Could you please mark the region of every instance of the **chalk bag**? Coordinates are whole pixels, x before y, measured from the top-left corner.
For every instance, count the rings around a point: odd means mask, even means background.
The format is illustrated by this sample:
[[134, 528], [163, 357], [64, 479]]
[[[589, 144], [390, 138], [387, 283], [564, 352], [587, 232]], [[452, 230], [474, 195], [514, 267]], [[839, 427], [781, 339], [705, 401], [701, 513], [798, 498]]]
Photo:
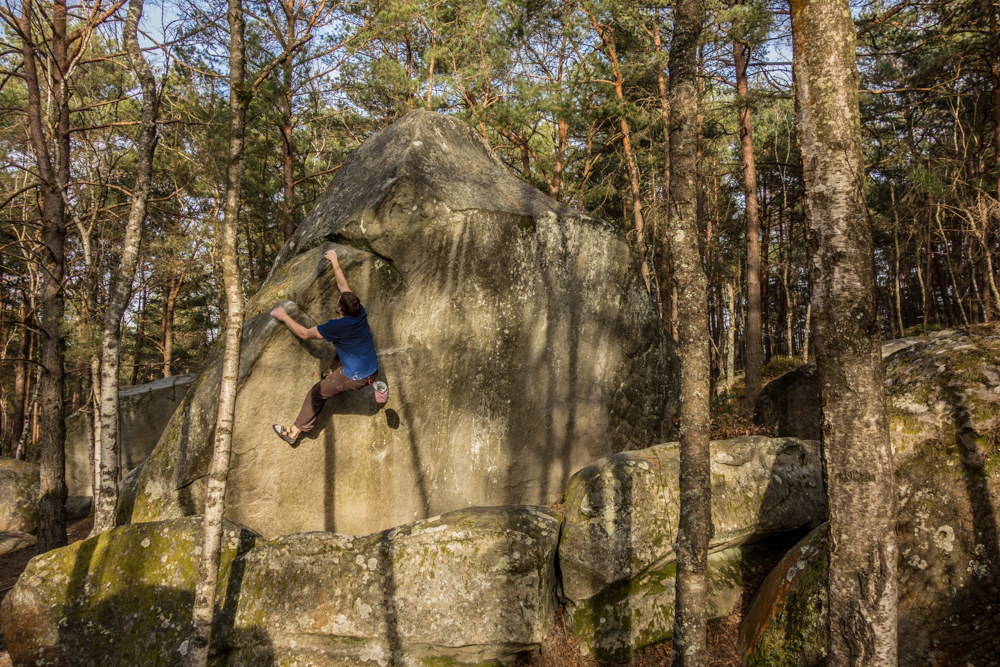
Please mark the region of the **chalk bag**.
[[372, 383], [375, 399], [377, 404], [382, 405], [386, 403], [388, 399], [389, 393], [387, 384], [382, 381], [376, 381]]

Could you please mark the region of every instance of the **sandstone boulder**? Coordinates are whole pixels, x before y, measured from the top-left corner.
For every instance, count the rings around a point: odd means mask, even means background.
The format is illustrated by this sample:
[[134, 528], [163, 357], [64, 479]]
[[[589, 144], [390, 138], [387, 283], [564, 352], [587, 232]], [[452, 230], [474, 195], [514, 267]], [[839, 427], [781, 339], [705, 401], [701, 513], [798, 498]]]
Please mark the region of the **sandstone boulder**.
[[39, 497], [40, 480], [39, 466], [33, 463], [0, 456], [0, 532], [16, 531], [34, 534], [37, 527], [37, 508]]
[[309, 533], [281, 536], [245, 554], [233, 564], [242, 568], [242, 589], [229, 634], [221, 639], [236, 665], [293, 664], [323, 666], [512, 664], [519, 654], [540, 648], [553, 613], [554, 559], [560, 520], [555, 512], [542, 508], [521, 506], [465, 509], [372, 535], [356, 537], [327, 533]]
[[[989, 323], [966, 328], [943, 330], [919, 337], [887, 341], [882, 348], [886, 374], [886, 396], [894, 454], [897, 458], [910, 456], [915, 445], [928, 440], [947, 440], [954, 437], [957, 422], [968, 421], [971, 439], [989, 441], [1000, 426], [1000, 323]], [[755, 420], [770, 429], [775, 436], [819, 439], [821, 425], [819, 393], [815, 362], [810, 362], [777, 378], [764, 387], [756, 403]], [[982, 459], [988, 454], [986, 447], [971, 454]]]
[[[652, 566], [663, 566], [675, 560], [672, 544], [676, 536], [679, 505], [678, 476], [678, 443], [671, 443], [609, 456], [580, 471], [570, 480], [565, 497], [566, 515], [559, 551], [564, 596], [575, 607], [614, 583], [637, 577]], [[818, 442], [752, 436], [712, 442], [712, 514], [715, 531], [710, 548], [716, 550], [747, 543], [825, 519], [826, 514]]]
[[788, 553], [764, 580], [740, 627], [738, 639], [738, 650], [744, 667], [815, 667], [826, 656], [827, 629], [827, 596], [826, 585], [828, 570], [828, 524], [824, 523], [815, 529]]
[[[125, 387], [119, 393], [119, 417], [122, 472], [126, 473], [135, 468], [147, 458], [157, 443], [171, 417], [196, 377], [193, 373], [160, 379], [146, 384]], [[66, 480], [68, 496], [68, 506], [84, 506], [83, 499], [93, 497], [92, 445], [88, 437], [92, 415], [80, 411], [66, 418]]]
[[0, 555], [28, 546], [36, 541], [35, 537], [27, 533], [16, 531], [9, 531], [5, 532], [0, 532]]
[[[170, 667], [180, 664], [182, 645], [189, 628], [201, 548], [202, 526], [201, 516], [186, 519], [118, 527], [91, 538], [34, 558], [0, 605], [0, 625], [12, 662], [17, 665], [51, 664], [66, 667], [102, 665], [112, 667]], [[226, 610], [226, 591], [238, 591], [239, 571], [228, 567], [234, 558], [254, 546], [260, 538], [249, 531], [226, 521], [224, 531], [219, 601], [220, 611]], [[228, 631], [218, 625], [213, 633]]]
[[[510, 175], [475, 132], [457, 119], [416, 110], [365, 143], [346, 160], [322, 198], [278, 256], [267, 283], [247, 305], [227, 501], [228, 517], [268, 536], [315, 530], [365, 534], [463, 507], [526, 503], [543, 505], [557, 500], [573, 473], [601, 456], [670, 439], [677, 402], [675, 355], [622, 236], [605, 224], [566, 208]], [[324, 342], [302, 343], [268, 314], [280, 303], [307, 327], [333, 316], [339, 291], [322, 253], [336, 247], [348, 280], [366, 307], [391, 399], [378, 411], [369, 388], [335, 397], [312, 432], [293, 449], [273, 435], [271, 424], [292, 422], [306, 392], [328, 365], [335, 350]], [[220, 377], [219, 351], [207, 363], [140, 474], [131, 520], [144, 521], [199, 513], [209, 464]]]
[[[611, 659], [624, 659], [637, 649], [672, 636], [675, 557], [672, 546], [676, 536], [678, 512], [678, 444], [672, 443], [606, 457], [581, 471], [571, 479], [565, 496], [566, 516], [559, 548], [562, 589], [573, 630], [592, 654]], [[710, 561], [711, 613], [718, 617], [728, 614], [741, 588], [740, 568], [746, 553], [736, 547], [824, 520], [826, 515], [818, 442], [753, 436], [712, 443], [712, 513], [715, 531], [710, 547], [715, 553]]]
[[[1000, 458], [997, 451], [996, 358], [982, 357], [982, 351], [1000, 343], [996, 338], [969, 345], [971, 337], [947, 335], [916, 345], [889, 358], [890, 380], [886, 382], [893, 424], [904, 428], [893, 429], [898, 507], [896, 531], [899, 542], [899, 666], [904, 667], [931, 665], [1000, 665], [1000, 545], [997, 527], [1000, 520]], [[789, 660], [773, 664], [769, 658], [755, 664], [810, 665], [809, 655], [795, 643], [778, 642], [779, 636], [749, 627], [747, 644], [767, 647], [764, 656], [785, 655]], [[802, 593], [802, 600], [817, 599], [827, 568], [824, 549], [802, 557], [788, 576], [803, 582], [789, 584], [801, 590], [811, 586], [812, 593]], [[758, 599], [749, 617], [766, 620], [765, 625], [788, 624], [782, 635], [790, 639], [810, 632], [807, 619], [797, 615], [783, 615], [780, 606]], [[909, 375], [907, 384], [896, 383]]]

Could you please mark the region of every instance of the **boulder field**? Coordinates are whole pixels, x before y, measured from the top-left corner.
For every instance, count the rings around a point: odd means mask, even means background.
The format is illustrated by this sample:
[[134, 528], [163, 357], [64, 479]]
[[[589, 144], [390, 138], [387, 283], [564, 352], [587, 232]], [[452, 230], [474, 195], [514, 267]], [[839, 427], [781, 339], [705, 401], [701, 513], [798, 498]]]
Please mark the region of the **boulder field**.
[[[622, 660], [672, 634], [674, 573], [670, 516], [676, 516], [677, 443], [599, 460], [570, 480], [564, 516], [552, 508], [525, 505], [463, 509], [364, 536], [309, 531], [266, 540], [252, 531], [228, 523], [218, 588], [212, 657], [214, 665], [388, 666], [513, 664], [526, 654], [539, 651], [555, 618], [556, 601], [567, 607], [567, 619], [585, 654]], [[201, 537], [200, 516], [122, 526], [34, 559], [0, 607], [0, 625], [15, 664], [175, 666], [185, 648], [183, 631], [190, 618]], [[794, 543], [760, 539], [822, 522], [824, 515], [816, 443], [751, 437], [713, 443], [713, 488], [718, 513], [710, 572], [713, 618], [730, 614], [740, 599], [744, 567], [778, 548], [781, 554]], [[642, 536], [660, 535], [652, 549], [640, 546]]]
[[[552, 503], [560, 497], [571, 474], [602, 456], [670, 440], [677, 406], [676, 352], [640, 279], [627, 242], [607, 224], [563, 206], [511, 175], [474, 131], [459, 120], [418, 109], [363, 143], [344, 163], [327, 190], [280, 253], [266, 283], [247, 306], [227, 499], [227, 517], [268, 537], [307, 531], [367, 534], [463, 507]], [[292, 424], [306, 393], [333, 359], [334, 347], [323, 341], [302, 342], [269, 314], [279, 304], [307, 328], [334, 316], [339, 292], [323, 251], [335, 247], [348, 281], [366, 308], [391, 398], [383, 410], [376, 406], [371, 388], [336, 396], [327, 405], [315, 429], [292, 448], [273, 435], [271, 424]], [[140, 523], [201, 513], [220, 383], [221, 350], [208, 360], [139, 475], [122, 518]]]

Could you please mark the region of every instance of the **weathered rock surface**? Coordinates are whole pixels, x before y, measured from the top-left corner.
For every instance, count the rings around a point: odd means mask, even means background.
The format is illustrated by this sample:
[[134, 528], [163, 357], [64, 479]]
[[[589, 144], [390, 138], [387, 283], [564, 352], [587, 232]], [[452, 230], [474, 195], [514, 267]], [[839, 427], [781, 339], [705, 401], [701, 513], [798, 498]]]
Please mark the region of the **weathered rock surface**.
[[[1000, 542], [997, 528], [1000, 516], [1000, 326], [995, 324], [933, 333], [886, 358], [886, 387], [898, 496], [897, 534], [899, 541], [899, 666], [904, 667], [939, 665], [1000, 665]], [[800, 630], [791, 627], [790, 636]]]
[[40, 485], [39, 468], [37, 464], [6, 457], [0, 457], [0, 532], [15, 531], [34, 534], [37, 527], [37, 509]]
[[234, 562], [233, 569], [241, 568], [242, 589], [229, 634], [221, 640], [237, 665], [306, 665], [323, 666], [511, 664], [519, 653], [540, 648], [553, 611], [554, 559], [560, 520], [555, 512], [538, 507], [468, 508], [373, 535], [354, 537], [328, 533], [308, 533], [282, 536], [258, 547]]
[[[676, 574], [676, 561], [647, 570], [640, 576], [614, 584], [592, 598], [569, 610], [573, 634], [580, 640], [581, 653], [600, 659], [624, 662], [634, 657], [645, 647], [670, 639], [673, 633]], [[744, 585], [744, 572], [756, 570], [766, 562], [773, 566], [773, 552], [781, 553], [793, 544], [779, 538], [710, 553], [708, 561], [708, 606], [706, 613], [709, 620], [725, 617], [733, 612], [741, 599]]]
[[[886, 374], [886, 394], [894, 456], [908, 457], [919, 442], [953, 437], [957, 415], [967, 413], [970, 429], [988, 440], [1000, 424], [1000, 322], [939, 331], [925, 336], [886, 341], [882, 348]], [[761, 392], [756, 405], [755, 420], [778, 436], [819, 439], [821, 424], [818, 381], [815, 362], [809, 362], [768, 383]], [[986, 450], [973, 454], [982, 458]]]
[[[677, 398], [673, 342], [664, 330], [622, 237], [604, 224], [564, 207], [510, 175], [473, 131], [454, 118], [417, 110], [362, 145], [345, 162], [320, 201], [282, 251], [265, 286], [247, 306], [227, 502], [228, 517], [268, 536], [316, 530], [360, 535], [459, 508], [517, 503], [546, 504], [558, 499], [572, 473], [602, 456], [670, 439]], [[325, 342], [302, 343], [268, 314], [280, 302], [306, 327], [334, 315], [338, 291], [322, 252], [336, 247], [349, 283], [366, 306], [391, 398], [384, 411], [377, 411], [370, 388], [338, 396], [329, 403], [314, 430], [293, 449], [272, 434], [271, 424], [292, 422], [306, 392], [328, 365], [335, 350]], [[131, 520], [145, 521], [200, 512], [218, 396], [220, 361], [216, 354], [208, 362], [141, 472]]]
[[815, 529], [788, 553], [763, 582], [741, 625], [738, 640], [738, 650], [744, 667], [814, 667], [826, 656], [827, 624], [828, 524], [824, 523]]
[[[564, 596], [571, 606], [578, 606], [616, 582], [637, 578], [651, 568], [665, 566], [675, 560], [672, 544], [676, 536], [679, 505], [678, 476], [679, 455], [677, 442], [609, 456], [580, 471], [570, 480], [565, 497], [566, 515], [559, 551]], [[752, 436], [712, 442], [712, 515], [715, 532], [709, 548], [719, 550], [789, 531], [827, 517], [817, 442]]]
[[[201, 549], [202, 523], [201, 516], [186, 519], [118, 527], [100, 535], [35, 557], [0, 605], [0, 626], [14, 665], [50, 664], [65, 667], [102, 665], [112, 667], [166, 667], [180, 664], [182, 643], [188, 632]], [[239, 571], [228, 568], [234, 557], [252, 548], [259, 538], [250, 531], [226, 522], [224, 529], [219, 605], [224, 611], [226, 587], [237, 583]], [[215, 633], [227, 630], [218, 626]]]
[[6, 532], [0, 532], [0, 555], [16, 550], [29, 545], [35, 542], [35, 537], [27, 533], [16, 531], [8, 531]]
[[[121, 458], [123, 474], [135, 468], [147, 458], [157, 443], [171, 417], [196, 377], [193, 373], [160, 379], [146, 384], [125, 387], [119, 393], [119, 418], [122, 453]], [[92, 456], [91, 447], [87, 434], [92, 415], [77, 412], [66, 418], [66, 479], [68, 495], [80, 506], [84, 505], [82, 498], [93, 496]]]

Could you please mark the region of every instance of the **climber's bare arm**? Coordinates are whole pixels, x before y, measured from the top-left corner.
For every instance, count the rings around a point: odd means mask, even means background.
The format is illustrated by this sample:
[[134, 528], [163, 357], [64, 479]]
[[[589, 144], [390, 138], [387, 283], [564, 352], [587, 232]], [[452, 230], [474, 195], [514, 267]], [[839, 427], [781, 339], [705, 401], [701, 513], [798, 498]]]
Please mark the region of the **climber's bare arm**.
[[302, 340], [323, 339], [322, 335], [318, 332], [318, 328], [314, 327], [307, 329], [290, 317], [281, 305], [272, 310], [272, 316], [281, 321], [297, 336]]
[[340, 266], [337, 254], [335, 250], [331, 249], [324, 252], [324, 258], [331, 262], [335, 275], [338, 287], [341, 293], [350, 292], [351, 290], [347, 282], [343, 272]]

